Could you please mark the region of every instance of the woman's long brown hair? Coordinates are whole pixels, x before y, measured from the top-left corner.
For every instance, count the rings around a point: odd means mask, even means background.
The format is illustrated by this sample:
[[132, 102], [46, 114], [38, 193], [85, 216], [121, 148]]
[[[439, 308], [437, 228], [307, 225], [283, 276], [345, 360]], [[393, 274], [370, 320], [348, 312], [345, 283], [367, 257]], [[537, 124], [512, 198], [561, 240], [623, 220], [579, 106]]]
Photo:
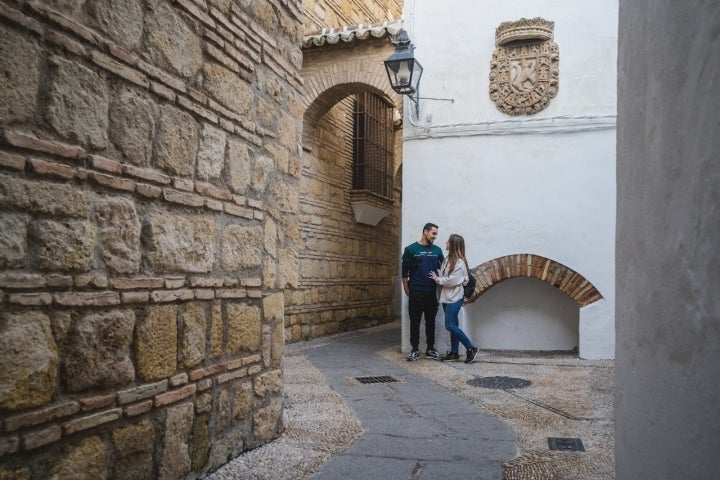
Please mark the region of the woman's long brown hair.
[[448, 276], [454, 269], [458, 260], [465, 261], [466, 269], [470, 270], [465, 257], [465, 244], [464, 239], [461, 235], [455, 234], [451, 234], [448, 240], [448, 265], [449, 269], [446, 273]]

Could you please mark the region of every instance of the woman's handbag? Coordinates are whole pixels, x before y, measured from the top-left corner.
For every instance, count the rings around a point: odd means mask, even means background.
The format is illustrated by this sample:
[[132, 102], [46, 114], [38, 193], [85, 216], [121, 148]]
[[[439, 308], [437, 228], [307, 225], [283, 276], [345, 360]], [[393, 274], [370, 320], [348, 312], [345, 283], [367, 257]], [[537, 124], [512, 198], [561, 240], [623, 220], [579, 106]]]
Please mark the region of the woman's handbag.
[[476, 280], [474, 276], [469, 272], [468, 273], [468, 278], [467, 282], [463, 284], [464, 293], [464, 297], [466, 298], [470, 298], [473, 294], [475, 290], [476, 282]]

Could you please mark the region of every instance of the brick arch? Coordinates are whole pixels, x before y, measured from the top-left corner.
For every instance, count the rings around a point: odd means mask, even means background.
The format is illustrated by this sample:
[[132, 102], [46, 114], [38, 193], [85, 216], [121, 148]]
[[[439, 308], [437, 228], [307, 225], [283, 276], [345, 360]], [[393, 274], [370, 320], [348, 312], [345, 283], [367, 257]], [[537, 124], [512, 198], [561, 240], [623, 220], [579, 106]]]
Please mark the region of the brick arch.
[[544, 257], [532, 254], [515, 254], [496, 258], [470, 269], [477, 280], [476, 290], [467, 303], [472, 303], [484, 293], [493, 286], [509, 278], [522, 277], [534, 278], [547, 282], [569, 296], [581, 307], [588, 305], [603, 298], [603, 297], [594, 285], [580, 274], [560, 263]]
[[391, 89], [383, 62], [393, 50], [392, 45], [387, 41], [387, 48], [373, 48], [372, 53], [361, 57], [350, 55], [342, 57], [338, 61], [303, 71], [304, 93], [301, 99], [304, 109], [304, 122], [305, 128], [314, 126], [322, 116], [339, 101], [351, 94], [366, 91], [370, 91], [380, 96], [396, 107], [402, 106], [402, 97]]

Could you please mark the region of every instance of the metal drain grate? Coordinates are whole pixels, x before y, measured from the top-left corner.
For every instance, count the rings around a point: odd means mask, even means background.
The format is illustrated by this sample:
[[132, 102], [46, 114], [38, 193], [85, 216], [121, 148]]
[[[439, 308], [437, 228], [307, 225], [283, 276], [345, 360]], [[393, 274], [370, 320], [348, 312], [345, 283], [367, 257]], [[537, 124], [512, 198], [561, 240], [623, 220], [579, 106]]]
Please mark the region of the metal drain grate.
[[496, 376], [492, 377], [476, 377], [467, 381], [466, 383], [471, 386], [494, 389], [514, 389], [528, 387], [533, 383], [528, 380], [518, 378], [503, 376]]
[[564, 438], [548, 437], [548, 443], [550, 450], [573, 451], [585, 451], [585, 449], [581, 439], [577, 438]]
[[387, 383], [398, 382], [398, 380], [391, 376], [366, 376], [364, 377], [353, 377], [354, 380], [362, 384], [370, 384]]

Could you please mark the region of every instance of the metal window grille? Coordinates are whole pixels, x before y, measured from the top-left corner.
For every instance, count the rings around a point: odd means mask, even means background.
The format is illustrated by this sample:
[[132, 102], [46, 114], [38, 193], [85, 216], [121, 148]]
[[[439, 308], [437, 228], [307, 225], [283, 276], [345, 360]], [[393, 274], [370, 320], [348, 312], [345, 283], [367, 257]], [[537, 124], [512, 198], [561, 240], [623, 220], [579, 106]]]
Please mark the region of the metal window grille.
[[369, 92], [363, 92], [355, 95], [353, 106], [353, 190], [365, 190], [386, 198], [392, 198], [392, 174], [394, 143], [393, 133], [393, 109], [391, 105], [381, 98]]

